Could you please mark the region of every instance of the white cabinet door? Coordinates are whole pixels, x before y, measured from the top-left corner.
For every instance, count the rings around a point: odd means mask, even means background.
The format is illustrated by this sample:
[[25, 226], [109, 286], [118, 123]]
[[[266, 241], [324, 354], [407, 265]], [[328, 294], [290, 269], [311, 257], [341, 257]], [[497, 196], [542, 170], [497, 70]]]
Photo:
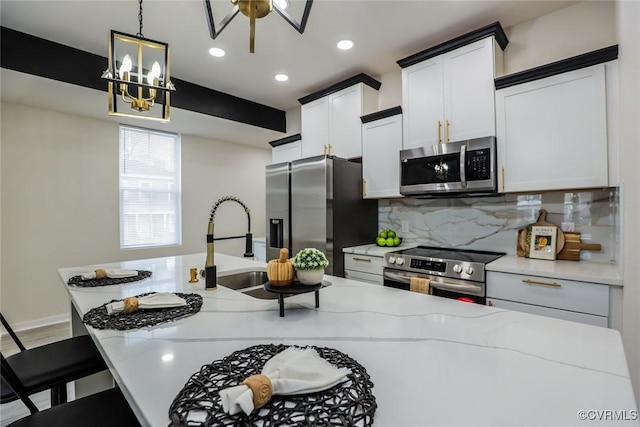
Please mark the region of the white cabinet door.
[[499, 299], [487, 298], [487, 305], [490, 306], [516, 311], [548, 317], [603, 327], [608, 327], [608, 317], [587, 314], [555, 309], [533, 305], [500, 300]]
[[364, 198], [403, 197], [399, 192], [400, 182], [400, 166], [399, 153], [402, 148], [402, 114], [392, 116], [370, 122], [362, 125], [362, 162], [364, 186]]
[[497, 63], [493, 37], [488, 37], [455, 50], [408, 67], [402, 70], [404, 131], [403, 145], [404, 149], [428, 146], [443, 142], [457, 141], [495, 135], [495, 99], [494, 80]]
[[448, 142], [495, 135], [494, 42], [493, 38], [486, 38], [446, 54], [443, 59], [444, 97], [444, 141]]
[[402, 73], [403, 107], [403, 149], [415, 148], [437, 144], [442, 141], [443, 111], [443, 82], [442, 57], [436, 57], [403, 69]]
[[301, 131], [303, 143], [302, 144], [302, 158], [325, 154], [325, 147], [329, 142], [329, 101], [327, 97], [324, 97], [301, 106]]
[[362, 84], [358, 84], [335, 93], [329, 96], [329, 119], [331, 154], [344, 158], [354, 158], [362, 156], [361, 135], [361, 123], [360, 118], [363, 110], [362, 105], [363, 103]]
[[604, 187], [608, 185], [605, 66], [601, 64], [498, 90], [496, 94], [498, 162], [501, 169], [500, 190], [506, 192], [536, 191]]
[[300, 140], [299, 140], [272, 148], [272, 164], [287, 162], [300, 159], [302, 158], [302, 144]]

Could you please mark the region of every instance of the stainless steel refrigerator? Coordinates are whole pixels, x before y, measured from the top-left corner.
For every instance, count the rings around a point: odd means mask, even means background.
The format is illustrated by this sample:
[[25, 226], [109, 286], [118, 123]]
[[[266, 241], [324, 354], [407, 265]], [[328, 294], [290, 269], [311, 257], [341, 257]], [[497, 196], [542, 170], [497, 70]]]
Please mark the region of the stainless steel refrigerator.
[[343, 248], [363, 244], [372, 243], [377, 234], [378, 210], [377, 200], [362, 199], [362, 164], [331, 156], [322, 155], [285, 163], [274, 164], [266, 167], [266, 260], [278, 258], [280, 248], [289, 248], [290, 258], [303, 248], [313, 247], [323, 251], [329, 260], [329, 266], [326, 270], [326, 274], [344, 276]]

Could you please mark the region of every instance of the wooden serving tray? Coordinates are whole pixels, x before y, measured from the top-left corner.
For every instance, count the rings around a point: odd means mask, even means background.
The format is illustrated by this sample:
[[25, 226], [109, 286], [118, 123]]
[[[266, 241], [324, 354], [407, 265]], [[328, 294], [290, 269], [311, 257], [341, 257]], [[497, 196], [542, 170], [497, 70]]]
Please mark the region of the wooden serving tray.
[[546, 222], [547, 211], [541, 208], [537, 221], [518, 231], [518, 235], [516, 252], [517, 256], [525, 257], [529, 257], [530, 246], [531, 232], [533, 226], [552, 226], [557, 227], [556, 248], [556, 253], [559, 254], [565, 246], [565, 238], [562, 230], [554, 224]]

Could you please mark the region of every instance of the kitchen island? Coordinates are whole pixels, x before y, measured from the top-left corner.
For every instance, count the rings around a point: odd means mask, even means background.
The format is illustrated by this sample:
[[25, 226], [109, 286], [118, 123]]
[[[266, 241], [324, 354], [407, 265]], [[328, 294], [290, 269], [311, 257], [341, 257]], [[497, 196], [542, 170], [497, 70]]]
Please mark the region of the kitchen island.
[[[386, 427], [415, 426], [558, 426], [599, 424], [612, 411], [606, 425], [640, 425], [619, 331], [440, 298], [331, 276], [324, 276], [332, 285], [320, 290], [320, 307], [316, 309], [313, 293], [285, 298], [286, 317], [279, 317], [278, 300], [258, 299], [221, 286], [211, 291], [204, 291], [204, 280], [189, 284], [189, 269], [203, 267], [205, 254], [189, 255], [60, 269], [59, 273], [76, 312], [81, 317], [91, 309], [112, 300], [152, 292], [199, 293], [203, 298], [202, 310], [193, 316], [148, 328], [126, 331], [87, 329], [96, 342], [118, 384], [143, 425], [156, 427], [169, 425], [168, 408], [188, 379], [204, 365], [256, 344], [312, 345], [334, 348], [350, 356], [366, 368], [374, 385], [373, 391], [378, 404], [374, 425]], [[71, 287], [66, 285], [68, 279], [99, 267], [150, 270], [154, 274], [150, 278], [134, 283], [90, 288]], [[250, 270], [265, 270], [265, 263], [217, 254], [215, 260], [219, 276]]]

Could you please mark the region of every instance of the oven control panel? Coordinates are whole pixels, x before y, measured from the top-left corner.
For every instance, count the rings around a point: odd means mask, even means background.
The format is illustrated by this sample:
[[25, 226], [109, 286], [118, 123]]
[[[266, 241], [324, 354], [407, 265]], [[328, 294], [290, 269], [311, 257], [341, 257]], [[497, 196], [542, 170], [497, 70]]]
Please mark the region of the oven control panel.
[[433, 258], [413, 257], [399, 254], [389, 253], [385, 255], [385, 260], [384, 264], [385, 268], [429, 274], [448, 278], [471, 280], [480, 282], [484, 281], [484, 269], [482, 264]]

